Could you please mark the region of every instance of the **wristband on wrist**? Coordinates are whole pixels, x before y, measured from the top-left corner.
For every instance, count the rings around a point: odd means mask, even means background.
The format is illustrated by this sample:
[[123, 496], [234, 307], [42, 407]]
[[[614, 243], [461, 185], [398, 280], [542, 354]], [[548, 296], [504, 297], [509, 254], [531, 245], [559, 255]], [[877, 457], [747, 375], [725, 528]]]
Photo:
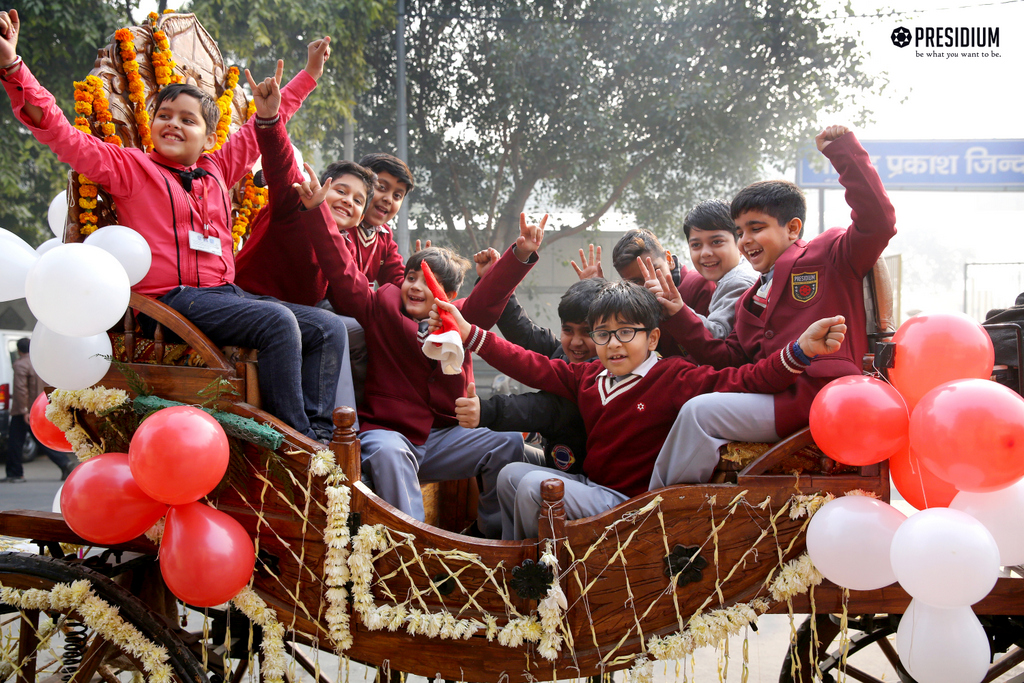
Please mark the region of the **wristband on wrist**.
[[809, 365], [813, 359], [811, 357], [807, 356], [800, 346], [798, 341], [793, 343], [793, 352], [796, 359], [805, 365]]
[[279, 114], [269, 119], [261, 118], [258, 114], [255, 118], [256, 126], [262, 128], [268, 128], [274, 126], [281, 119]]
[[810, 364], [811, 360], [800, 350], [798, 342], [794, 342], [782, 348], [779, 353], [781, 361], [786, 370], [794, 374], [802, 374]]
[[0, 67], [0, 78], [5, 78], [10, 72], [18, 67], [23, 64], [22, 56], [18, 55], [13, 62], [4, 66]]

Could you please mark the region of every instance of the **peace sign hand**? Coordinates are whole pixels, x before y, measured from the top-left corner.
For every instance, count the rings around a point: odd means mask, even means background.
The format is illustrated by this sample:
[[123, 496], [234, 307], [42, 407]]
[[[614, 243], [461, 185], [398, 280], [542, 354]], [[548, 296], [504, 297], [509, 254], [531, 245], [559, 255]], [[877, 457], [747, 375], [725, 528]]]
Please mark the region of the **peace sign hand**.
[[258, 85], [254, 80], [248, 68], [244, 71], [253, 94], [257, 117], [263, 119], [272, 119], [278, 115], [281, 99], [280, 83], [283, 77], [284, 60], [278, 60], [275, 76], [266, 78]]
[[305, 209], [310, 210], [320, 205], [324, 200], [331, 187], [332, 179], [328, 178], [322, 187], [313, 169], [308, 163], [304, 163], [304, 168], [309, 177], [309, 180], [293, 184]]

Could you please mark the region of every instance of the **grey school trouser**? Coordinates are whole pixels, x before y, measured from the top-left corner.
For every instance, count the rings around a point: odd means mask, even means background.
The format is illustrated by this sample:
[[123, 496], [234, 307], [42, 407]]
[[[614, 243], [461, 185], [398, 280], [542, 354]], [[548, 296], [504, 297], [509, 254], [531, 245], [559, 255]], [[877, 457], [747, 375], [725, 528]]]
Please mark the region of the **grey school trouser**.
[[628, 496], [612, 489], [592, 482], [583, 474], [572, 474], [533, 464], [522, 463], [509, 465], [502, 470], [498, 480], [498, 494], [501, 510], [502, 540], [518, 540], [538, 537], [538, 517], [542, 507], [541, 482], [554, 478], [562, 480], [565, 485], [563, 501], [567, 520], [577, 519], [597, 515], [627, 500]]
[[719, 448], [730, 441], [775, 442], [779, 440], [775, 427], [774, 395], [742, 393], [711, 393], [692, 398], [683, 405], [654, 464], [650, 485], [651, 490], [679, 483], [701, 483], [709, 480], [719, 460]]
[[497, 538], [501, 533], [501, 519], [496, 488], [499, 471], [507, 464], [523, 462], [525, 457], [523, 436], [517, 432], [496, 432], [486, 429], [470, 429], [452, 427], [432, 430], [426, 442], [420, 446], [413, 445], [402, 433], [381, 429], [371, 430], [360, 434], [363, 470], [369, 475], [376, 493], [389, 503], [417, 520], [424, 521], [424, 511], [420, 483], [464, 479], [480, 475], [484, 481], [478, 504], [478, 527], [487, 538]]

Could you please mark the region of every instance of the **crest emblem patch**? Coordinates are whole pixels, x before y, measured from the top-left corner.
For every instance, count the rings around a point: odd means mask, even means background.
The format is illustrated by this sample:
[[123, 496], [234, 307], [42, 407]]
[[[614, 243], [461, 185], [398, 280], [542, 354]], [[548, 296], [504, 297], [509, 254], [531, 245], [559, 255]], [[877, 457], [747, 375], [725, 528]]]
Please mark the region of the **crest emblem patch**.
[[818, 291], [818, 271], [795, 274], [791, 276], [792, 295], [794, 300], [801, 303], [807, 302], [814, 298]]
[[566, 471], [574, 464], [576, 460], [572, 450], [563, 444], [559, 444], [553, 448], [551, 454], [555, 465], [559, 470]]

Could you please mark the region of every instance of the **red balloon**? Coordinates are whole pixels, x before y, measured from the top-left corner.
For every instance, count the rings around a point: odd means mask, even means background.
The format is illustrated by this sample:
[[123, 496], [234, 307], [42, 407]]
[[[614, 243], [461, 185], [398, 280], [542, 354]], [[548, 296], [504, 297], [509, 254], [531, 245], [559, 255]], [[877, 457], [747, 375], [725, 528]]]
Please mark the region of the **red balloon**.
[[821, 389], [811, 405], [809, 420], [812, 435], [819, 448], [834, 460], [848, 465], [859, 466], [873, 464], [884, 460], [908, 445], [909, 414], [901, 395], [887, 383], [869, 376], [855, 375], [836, 379]]
[[167, 513], [168, 506], [152, 499], [141, 490], [132, 477], [129, 465], [129, 455], [122, 453], [108, 453], [91, 458], [74, 469], [67, 479], [61, 491], [61, 512], [68, 526], [77, 534], [88, 541], [106, 545], [126, 542], [141, 535]]
[[989, 380], [965, 379], [945, 383], [924, 396], [910, 418], [910, 441], [922, 464], [936, 475], [963, 491], [986, 492], [1001, 489], [1024, 477], [1024, 399], [1008, 388]]
[[934, 313], [914, 316], [899, 327], [892, 340], [896, 345], [894, 365], [889, 372], [889, 378], [905, 400], [911, 413], [923, 396], [936, 387], [950, 381], [969, 378], [990, 379], [994, 363], [994, 351], [991, 338], [978, 322], [961, 313]]
[[72, 452], [73, 448], [67, 440], [63, 431], [46, 418], [45, 413], [49, 403], [45, 392], [41, 392], [30, 408], [29, 418], [31, 430], [37, 441], [47, 447], [57, 451]]
[[890, 475], [895, 487], [907, 502], [919, 510], [931, 507], [947, 507], [958, 492], [955, 486], [941, 479], [921, 464], [918, 457], [911, 448], [905, 448], [889, 458]]
[[156, 500], [173, 505], [177, 505], [193, 502], [206, 495], [215, 488], [225, 474], [229, 458], [229, 445], [223, 429], [212, 416], [192, 406], [177, 406], [157, 411], [144, 420], [133, 437], [129, 447], [129, 456], [132, 473], [142, 490]]
[[232, 517], [201, 503], [194, 502], [184, 505], [172, 506], [167, 516], [159, 557], [161, 572], [165, 582], [174, 595], [189, 605], [204, 607], [219, 605], [233, 598], [250, 580], [255, 564], [254, 545], [244, 528]]

